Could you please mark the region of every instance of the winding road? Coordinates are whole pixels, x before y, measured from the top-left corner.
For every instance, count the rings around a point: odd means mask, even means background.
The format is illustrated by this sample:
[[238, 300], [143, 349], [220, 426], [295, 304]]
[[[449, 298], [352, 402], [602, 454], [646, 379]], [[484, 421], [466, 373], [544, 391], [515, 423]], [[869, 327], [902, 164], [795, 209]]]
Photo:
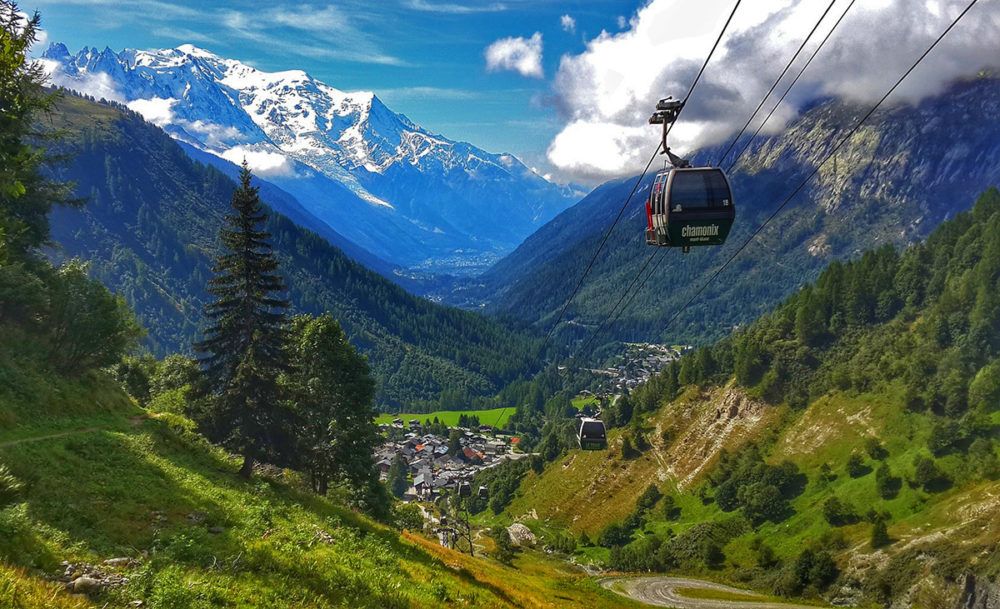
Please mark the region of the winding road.
[[[776, 602], [769, 600], [765, 597], [753, 592], [702, 580], [677, 577], [630, 577], [626, 578], [604, 578], [599, 583], [605, 588], [646, 604], [677, 609], [817, 609], [817, 606]], [[761, 601], [721, 600], [694, 598], [682, 595], [678, 590], [703, 590], [752, 597], [759, 597]]]

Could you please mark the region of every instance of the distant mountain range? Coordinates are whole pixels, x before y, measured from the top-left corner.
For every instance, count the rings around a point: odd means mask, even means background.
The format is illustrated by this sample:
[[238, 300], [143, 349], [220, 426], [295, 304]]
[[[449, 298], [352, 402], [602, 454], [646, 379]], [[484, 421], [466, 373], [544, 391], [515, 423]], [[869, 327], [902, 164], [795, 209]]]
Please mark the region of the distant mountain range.
[[578, 199], [582, 193], [546, 181], [510, 154], [495, 154], [429, 132], [386, 107], [373, 92], [342, 92], [298, 70], [268, 73], [189, 45], [163, 50], [101, 50], [86, 47], [74, 55], [63, 44], [52, 44], [42, 58], [55, 84], [124, 103], [200, 154], [199, 160], [222, 166], [248, 159], [260, 177], [288, 193], [307, 214], [294, 219], [321, 234], [328, 227], [378, 258], [405, 269], [462, 274], [482, 270], [516, 247], [524, 238]]
[[[696, 249], [686, 256], [679, 251], [663, 251], [651, 265], [653, 273], [618, 322], [605, 329], [598, 345], [614, 339], [704, 343], [727, 334], [734, 325], [751, 322], [815, 276], [832, 261], [855, 257], [861, 252], [884, 244], [901, 245], [921, 240], [944, 220], [965, 209], [988, 187], [1000, 184], [1000, 77], [985, 73], [977, 78], [954, 83], [948, 90], [917, 105], [894, 105], [879, 112], [863, 127], [712, 285], [666, 329], [665, 322], [772, 212], [864, 114], [868, 108], [832, 100], [818, 101], [779, 134], [756, 139], [730, 176], [737, 204], [737, 221], [725, 247]], [[537, 231], [518, 248], [479, 278], [441, 289], [434, 298], [550, 327], [635, 182], [635, 176], [608, 182]], [[644, 201], [657, 166], [653, 166], [560, 325], [563, 342], [586, 338], [609, 314], [652, 250], [643, 243]], [[704, 150], [694, 156], [695, 165], [715, 162], [722, 150]]]

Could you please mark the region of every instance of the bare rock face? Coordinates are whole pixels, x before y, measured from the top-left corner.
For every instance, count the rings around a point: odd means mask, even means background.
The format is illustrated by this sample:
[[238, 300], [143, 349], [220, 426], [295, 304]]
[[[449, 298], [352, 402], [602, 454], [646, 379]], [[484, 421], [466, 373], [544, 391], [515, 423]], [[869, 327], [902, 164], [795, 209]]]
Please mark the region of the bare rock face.
[[515, 546], [534, 546], [537, 540], [535, 536], [528, 527], [520, 523], [514, 523], [507, 529], [512, 541]]
[[1000, 609], [1000, 582], [996, 582], [970, 574], [963, 577], [960, 581], [962, 592], [956, 609]]

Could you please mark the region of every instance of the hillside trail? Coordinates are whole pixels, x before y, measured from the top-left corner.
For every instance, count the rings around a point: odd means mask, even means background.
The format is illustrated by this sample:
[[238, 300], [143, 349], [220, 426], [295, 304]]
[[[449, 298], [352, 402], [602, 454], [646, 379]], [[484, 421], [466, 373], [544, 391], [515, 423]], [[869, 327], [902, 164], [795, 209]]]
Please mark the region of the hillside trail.
[[[99, 426], [91, 426], [82, 428], [35, 436], [6, 441], [0, 441], [0, 448], [4, 448], [18, 445], [57, 439], [70, 436], [79, 435], [114, 429], [114, 427], [108, 426], [103, 427]], [[142, 423], [147, 417], [141, 415], [128, 418], [129, 426], [136, 427]]]
[[[771, 601], [756, 593], [703, 580], [679, 577], [637, 577], [605, 578], [599, 581], [602, 587], [637, 601], [651, 605], [681, 609], [817, 609], [816, 605], [804, 605]], [[685, 589], [696, 589], [750, 597], [760, 596], [761, 601], [723, 600], [695, 598], [682, 595], [679, 591]]]

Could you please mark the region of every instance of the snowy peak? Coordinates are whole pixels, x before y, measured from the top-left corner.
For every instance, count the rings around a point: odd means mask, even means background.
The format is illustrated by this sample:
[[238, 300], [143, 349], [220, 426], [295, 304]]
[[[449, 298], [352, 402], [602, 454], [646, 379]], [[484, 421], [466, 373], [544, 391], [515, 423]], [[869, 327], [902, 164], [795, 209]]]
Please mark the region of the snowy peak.
[[[559, 188], [539, 177], [511, 155], [496, 155], [427, 131], [387, 107], [372, 91], [345, 92], [318, 80], [302, 70], [267, 72], [187, 43], [174, 49], [114, 51], [85, 47], [73, 56], [63, 44], [52, 44], [42, 58], [55, 84], [122, 102], [175, 137], [198, 150], [235, 163], [246, 159], [262, 178], [277, 182], [322, 220], [350, 238], [353, 229], [343, 223], [358, 221], [359, 212], [340, 195], [332, 202], [330, 191], [345, 189], [368, 208], [394, 213], [390, 227], [383, 218], [378, 228], [367, 224], [353, 232], [359, 244], [386, 258], [410, 266], [409, 253], [428, 249], [419, 264], [434, 267], [434, 250], [485, 260], [509, 251], [538, 226], [573, 202]], [[495, 233], [482, 237], [477, 218]], [[401, 247], [400, 256], [386, 250]], [[496, 195], [488, 196], [498, 185], [503, 185]]]

